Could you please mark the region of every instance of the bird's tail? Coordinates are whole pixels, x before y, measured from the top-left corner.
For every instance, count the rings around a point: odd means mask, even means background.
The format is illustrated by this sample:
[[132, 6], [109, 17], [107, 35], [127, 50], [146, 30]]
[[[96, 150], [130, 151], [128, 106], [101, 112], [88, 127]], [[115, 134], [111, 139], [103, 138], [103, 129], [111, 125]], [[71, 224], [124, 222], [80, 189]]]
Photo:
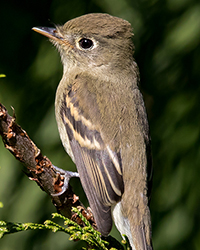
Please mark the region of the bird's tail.
[[117, 203], [119, 204], [116, 204], [112, 211], [114, 221], [117, 228], [123, 237], [124, 234], [128, 237], [132, 250], [153, 250], [151, 238], [151, 221], [149, 209], [147, 206], [142, 216], [141, 214], [141, 210], [139, 214], [137, 207], [134, 212], [130, 213], [129, 212], [129, 216], [125, 216], [122, 211], [121, 202]]
[[131, 242], [132, 250], [153, 250], [152, 244], [151, 229], [151, 222], [149, 209], [148, 208], [147, 214], [143, 216], [139, 224], [140, 225], [136, 224], [131, 225], [131, 233], [132, 237]]

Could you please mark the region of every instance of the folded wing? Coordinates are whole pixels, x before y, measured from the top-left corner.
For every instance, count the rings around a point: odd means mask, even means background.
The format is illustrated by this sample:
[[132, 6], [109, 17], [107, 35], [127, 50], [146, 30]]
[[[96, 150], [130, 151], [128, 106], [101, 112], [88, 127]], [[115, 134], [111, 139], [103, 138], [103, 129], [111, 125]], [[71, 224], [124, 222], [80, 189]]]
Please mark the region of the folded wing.
[[120, 152], [114, 152], [103, 140], [101, 132], [98, 130], [96, 125], [91, 123], [91, 120], [85, 117], [83, 111], [79, 106], [75, 91], [70, 90], [67, 94], [64, 94], [60, 113], [68, 135], [70, 144], [74, 157], [76, 166], [80, 176], [81, 182], [90, 204], [97, 224], [98, 229], [104, 236], [108, 235], [112, 227], [111, 206], [120, 200], [124, 190], [124, 186], [122, 176], [122, 170]]

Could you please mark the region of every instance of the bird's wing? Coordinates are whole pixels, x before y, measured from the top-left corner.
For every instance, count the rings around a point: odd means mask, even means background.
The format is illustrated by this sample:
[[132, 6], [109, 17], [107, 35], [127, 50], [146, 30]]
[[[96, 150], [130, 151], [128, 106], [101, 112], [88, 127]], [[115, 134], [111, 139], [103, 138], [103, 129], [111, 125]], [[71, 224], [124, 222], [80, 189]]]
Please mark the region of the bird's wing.
[[[80, 106], [78, 94], [75, 90], [71, 89], [62, 96], [63, 98], [60, 113], [68, 135], [70, 144], [74, 157], [76, 166], [80, 176], [81, 182], [93, 212], [97, 225], [99, 231], [104, 235], [108, 235], [112, 227], [111, 206], [113, 204], [120, 200], [124, 190], [120, 152], [114, 152], [109, 145], [105, 143], [102, 137], [102, 133], [98, 129], [96, 125], [92, 123], [90, 118], [93, 107], [87, 107], [87, 116]], [[93, 100], [92, 105], [96, 105]]]

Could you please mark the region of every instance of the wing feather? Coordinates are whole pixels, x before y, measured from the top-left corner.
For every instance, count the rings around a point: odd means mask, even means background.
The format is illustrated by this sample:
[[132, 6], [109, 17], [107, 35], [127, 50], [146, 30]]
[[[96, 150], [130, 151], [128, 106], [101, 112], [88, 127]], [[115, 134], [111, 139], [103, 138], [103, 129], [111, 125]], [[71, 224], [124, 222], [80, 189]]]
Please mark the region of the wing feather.
[[77, 168], [80, 175], [81, 182], [93, 212], [99, 230], [103, 235], [107, 235], [110, 231], [112, 226], [111, 206], [120, 200], [124, 190], [124, 186], [122, 176], [122, 169], [120, 156], [120, 152], [115, 152], [111, 150], [110, 146], [104, 143], [101, 132], [97, 128], [90, 120], [85, 118], [83, 111], [79, 108], [79, 104], [76, 98], [76, 93], [73, 91], [69, 91], [68, 95], [64, 94], [60, 111], [61, 116], [67, 132]]

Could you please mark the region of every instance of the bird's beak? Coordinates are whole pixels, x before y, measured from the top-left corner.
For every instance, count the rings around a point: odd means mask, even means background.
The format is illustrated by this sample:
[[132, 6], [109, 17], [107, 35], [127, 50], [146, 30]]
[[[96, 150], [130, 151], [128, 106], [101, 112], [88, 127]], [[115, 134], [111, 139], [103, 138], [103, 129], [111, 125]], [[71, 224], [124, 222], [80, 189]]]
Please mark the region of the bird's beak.
[[56, 28], [42, 27], [33, 27], [32, 30], [34, 30], [34, 31], [39, 33], [47, 37], [52, 40], [56, 41], [57, 43], [64, 44], [72, 48], [74, 47], [65, 39], [61, 36]]
[[58, 36], [58, 32], [56, 28], [42, 27], [34, 27], [31, 29], [49, 38], [58, 41], [56, 40], [61, 39], [63, 38]]

